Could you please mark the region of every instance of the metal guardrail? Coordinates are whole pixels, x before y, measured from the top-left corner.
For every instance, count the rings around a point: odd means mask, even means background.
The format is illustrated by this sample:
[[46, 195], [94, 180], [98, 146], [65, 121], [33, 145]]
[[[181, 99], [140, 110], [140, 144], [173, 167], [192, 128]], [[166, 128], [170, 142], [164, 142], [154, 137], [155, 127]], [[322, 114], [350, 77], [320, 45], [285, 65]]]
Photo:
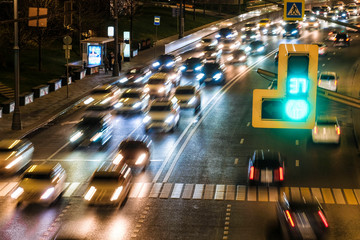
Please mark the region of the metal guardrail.
[[351, 97], [331, 91], [319, 88], [317, 90], [317, 95], [337, 102], [340, 103], [353, 107], [358, 108], [360, 108], [360, 99], [352, 97]]

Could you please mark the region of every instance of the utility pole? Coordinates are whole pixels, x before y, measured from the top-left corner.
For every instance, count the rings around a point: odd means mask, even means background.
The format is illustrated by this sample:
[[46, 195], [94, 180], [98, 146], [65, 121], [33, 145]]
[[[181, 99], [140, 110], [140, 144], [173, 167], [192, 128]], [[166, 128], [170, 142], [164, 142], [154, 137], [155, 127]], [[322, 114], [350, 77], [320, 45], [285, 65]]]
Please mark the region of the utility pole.
[[18, 20], [17, 22], [18, 16], [18, 0], [14, 0], [14, 62], [15, 82], [15, 107], [13, 115], [12, 124], [12, 130], [21, 130], [22, 128], [20, 111], [19, 100], [20, 78], [19, 57], [18, 33]]
[[179, 22], [179, 39], [183, 37], [184, 31], [184, 23], [183, 8], [183, 0], [180, 0], [180, 7]]
[[196, 5], [195, 0], [193, 0], [193, 19], [195, 22], [196, 18], [196, 10], [195, 5], [195, 3]]
[[115, 57], [114, 61], [113, 72], [112, 76], [119, 76], [119, 65], [118, 60], [119, 50], [118, 27], [118, 0], [114, 0], [114, 25], [115, 43]]

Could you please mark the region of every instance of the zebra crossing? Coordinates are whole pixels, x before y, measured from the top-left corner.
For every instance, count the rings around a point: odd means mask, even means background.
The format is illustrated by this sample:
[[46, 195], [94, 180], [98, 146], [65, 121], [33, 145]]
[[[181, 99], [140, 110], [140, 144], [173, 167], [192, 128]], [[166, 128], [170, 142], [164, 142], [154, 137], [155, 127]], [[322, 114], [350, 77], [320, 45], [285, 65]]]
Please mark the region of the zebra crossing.
[[[265, 202], [277, 202], [284, 192], [289, 199], [310, 199], [315, 196], [320, 203], [327, 204], [352, 205], [360, 205], [360, 189], [325, 188], [305, 187], [276, 187], [236, 185], [216, 184], [201, 184], [179, 183], [162, 183], [140, 182], [133, 183], [128, 197], [131, 199], [142, 199], [146, 198], [159, 199], [176, 199], [199, 200], [232, 201]], [[79, 197], [83, 196], [87, 183], [85, 182], [66, 182], [65, 187], [64, 198]], [[0, 197], [8, 197], [19, 182], [0, 182]]]

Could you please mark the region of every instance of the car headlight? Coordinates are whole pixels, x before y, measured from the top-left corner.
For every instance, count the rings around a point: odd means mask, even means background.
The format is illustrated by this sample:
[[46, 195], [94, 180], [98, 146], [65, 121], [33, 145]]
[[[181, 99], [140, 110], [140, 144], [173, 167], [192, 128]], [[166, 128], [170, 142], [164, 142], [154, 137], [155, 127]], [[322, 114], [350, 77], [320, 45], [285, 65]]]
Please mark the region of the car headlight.
[[232, 49], [236, 47], [235, 44], [233, 44], [229, 47]]
[[319, 15], [321, 13], [318, 11], [316, 11], [316, 15]]
[[240, 29], [242, 30], [240, 31], [245, 31], [246, 28], [244, 27]]
[[143, 120], [143, 123], [148, 123], [151, 119], [151, 117], [149, 116], [145, 116]]
[[205, 55], [205, 52], [201, 52], [199, 56], [201, 57]]
[[233, 56], [229, 56], [227, 59], [227, 61], [232, 61], [233, 60]]
[[121, 186], [117, 188], [116, 189], [113, 194], [110, 200], [111, 201], [116, 201], [119, 197], [123, 189], [123, 186]]
[[241, 56], [239, 59], [239, 61], [244, 61], [246, 58], [246, 56]]
[[335, 16], [333, 16], [332, 19], [335, 20], [338, 18]]
[[217, 73], [212, 77], [216, 80], [219, 80], [221, 78], [222, 74], [223, 73]]
[[244, 35], [241, 36], [242, 40], [243, 39], [247, 37]]
[[293, 34], [295, 34], [299, 31], [295, 30], [294, 30], [290, 33]]
[[319, 23], [315, 23], [314, 26], [317, 27], [319, 26]]
[[307, 22], [302, 25], [307, 26], [309, 25], [309, 24]]
[[145, 78], [141, 76], [142, 77], [138, 77], [134, 82], [136, 83], [140, 82]]
[[160, 66], [160, 62], [155, 62], [151, 65], [154, 67], [156, 67]]
[[211, 55], [212, 57], [216, 56], [216, 53], [212, 53]]
[[173, 61], [169, 62], [166, 64], [166, 67], [171, 67], [176, 63]]
[[146, 93], [150, 91], [149, 87], [145, 87], [143, 91]]
[[253, 28], [250, 30], [254, 31], [258, 29], [257, 28]]
[[310, 20], [313, 21], [315, 20], [315, 17], [310, 17]]
[[157, 91], [160, 93], [164, 92], [166, 90], [164, 89], [166, 88], [162, 87]]
[[90, 97], [84, 101], [84, 104], [87, 105], [94, 101], [94, 98]]
[[220, 49], [221, 49], [225, 46], [222, 44], [221, 44], [217, 47]]
[[202, 68], [202, 66], [199, 66], [195, 67], [195, 69], [196, 71], [200, 71]]
[[70, 138], [70, 142], [74, 142], [78, 140], [83, 134], [83, 132], [82, 131], [78, 131], [74, 133]]
[[251, 47], [249, 46], [248, 45], [245, 49], [245, 51], [249, 52], [250, 50], [251, 52]]
[[124, 83], [128, 81], [128, 78], [126, 77], [122, 78], [118, 81], [121, 83]]
[[141, 106], [141, 102], [138, 102], [132, 105], [134, 106], [131, 107], [135, 108], [139, 108]]
[[202, 44], [201, 43], [197, 43], [196, 45], [196, 49], [197, 48], [201, 47]]
[[102, 132], [99, 132], [95, 134], [90, 140], [91, 142], [95, 142], [102, 136]]
[[22, 156], [20, 156], [18, 157], [6, 166], [5, 168], [8, 169], [12, 168], [14, 166], [22, 160]]
[[113, 160], [112, 163], [116, 165], [120, 165], [119, 164], [122, 160], [124, 158], [122, 154], [120, 153], [119, 152]]
[[226, 38], [230, 38], [234, 36], [232, 34], [228, 34], [226, 37]]
[[186, 66], [181, 66], [180, 69], [182, 71], [184, 71], [186, 68]]
[[24, 189], [22, 187], [18, 187], [11, 195], [12, 200], [13, 199], [17, 199], [24, 193]]
[[87, 192], [84, 197], [85, 200], [90, 201], [95, 193], [97, 189], [93, 186], [91, 186], [89, 190]]
[[172, 114], [171, 116], [167, 117], [165, 121], [165, 123], [169, 124], [170, 123], [174, 120], [174, 116]]
[[220, 34], [216, 34], [215, 37], [216, 38], [220, 38], [222, 36]]
[[196, 78], [197, 80], [201, 80], [204, 76], [204, 75], [205, 74], [201, 73], [197, 75]]
[[261, 47], [256, 50], [259, 52], [265, 51], [263, 50], [265, 49], [264, 46]]
[[135, 165], [139, 165], [143, 163], [146, 157], [146, 153], [142, 153], [138, 158], [135, 163]]
[[101, 101], [100, 104], [105, 104], [109, 102], [111, 102], [109, 101], [113, 98], [111, 97], [107, 97], [107, 98]]
[[42, 194], [43, 195], [39, 198], [43, 200], [45, 199], [48, 199], [54, 192], [55, 188], [53, 187], [52, 187], [48, 189]]

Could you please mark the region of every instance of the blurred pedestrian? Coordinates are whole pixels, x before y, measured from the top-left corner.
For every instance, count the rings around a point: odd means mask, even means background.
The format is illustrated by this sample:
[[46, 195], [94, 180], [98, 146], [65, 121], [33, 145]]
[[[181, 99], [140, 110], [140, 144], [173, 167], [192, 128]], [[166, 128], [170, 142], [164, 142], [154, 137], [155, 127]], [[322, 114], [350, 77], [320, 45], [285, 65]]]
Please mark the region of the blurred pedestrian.
[[113, 69], [115, 61], [115, 57], [113, 52], [110, 52], [109, 57], [110, 70], [114, 70]]
[[108, 74], [108, 71], [110, 67], [109, 64], [109, 60], [108, 59], [104, 54], [103, 61], [105, 70], [105, 74]]

